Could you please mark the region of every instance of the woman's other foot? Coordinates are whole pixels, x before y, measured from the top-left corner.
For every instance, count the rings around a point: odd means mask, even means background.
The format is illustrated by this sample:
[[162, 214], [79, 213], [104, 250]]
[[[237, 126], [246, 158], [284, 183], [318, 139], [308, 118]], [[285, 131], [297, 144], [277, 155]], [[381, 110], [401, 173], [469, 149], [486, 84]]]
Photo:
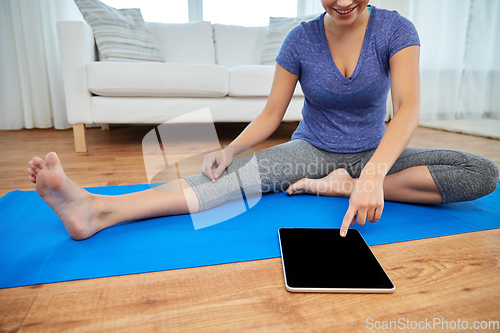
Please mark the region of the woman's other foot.
[[352, 178], [345, 169], [340, 168], [335, 170], [323, 178], [317, 179], [304, 178], [289, 186], [286, 191], [289, 195], [305, 193], [326, 196], [349, 197], [356, 183], [356, 179]]
[[98, 204], [96, 198], [66, 176], [59, 159], [56, 153], [52, 152], [46, 155], [45, 161], [38, 157], [34, 157], [29, 163], [28, 173], [30, 179], [35, 185], [37, 192], [58, 216], [61, 220], [70, 236], [76, 240], [82, 240], [90, 237], [102, 229], [98, 227]]

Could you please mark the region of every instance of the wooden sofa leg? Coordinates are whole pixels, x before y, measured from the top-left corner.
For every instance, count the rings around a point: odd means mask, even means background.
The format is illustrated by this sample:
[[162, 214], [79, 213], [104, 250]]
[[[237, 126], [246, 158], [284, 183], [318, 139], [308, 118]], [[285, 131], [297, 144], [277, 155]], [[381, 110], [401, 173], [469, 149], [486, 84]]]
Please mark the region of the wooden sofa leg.
[[75, 151], [78, 152], [87, 152], [85, 134], [85, 125], [83, 124], [77, 124], [73, 125], [73, 130], [75, 145]]
[[109, 123], [102, 123], [101, 125], [101, 129], [104, 131], [109, 131]]

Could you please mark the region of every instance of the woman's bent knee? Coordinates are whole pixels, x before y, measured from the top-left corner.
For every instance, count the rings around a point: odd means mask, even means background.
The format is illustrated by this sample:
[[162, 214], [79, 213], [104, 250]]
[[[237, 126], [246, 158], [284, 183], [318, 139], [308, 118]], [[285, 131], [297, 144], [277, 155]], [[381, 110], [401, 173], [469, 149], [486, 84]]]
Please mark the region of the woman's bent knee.
[[481, 196], [484, 196], [494, 192], [498, 185], [499, 177], [499, 170], [496, 164], [492, 161], [486, 158], [483, 158], [483, 162], [481, 167], [482, 171], [483, 178], [482, 182], [483, 192]]
[[467, 152], [454, 151], [455, 155], [453, 160], [446, 165], [430, 165], [429, 169], [442, 195], [443, 203], [451, 203], [475, 200], [491, 193], [497, 188], [498, 183], [499, 171], [497, 165], [487, 158]]
[[494, 192], [497, 187], [499, 178], [499, 170], [496, 164], [492, 161], [484, 157], [476, 155], [473, 155], [473, 158], [470, 159], [468, 168], [472, 171], [470, 182], [471, 188], [467, 200], [474, 200], [485, 196]]

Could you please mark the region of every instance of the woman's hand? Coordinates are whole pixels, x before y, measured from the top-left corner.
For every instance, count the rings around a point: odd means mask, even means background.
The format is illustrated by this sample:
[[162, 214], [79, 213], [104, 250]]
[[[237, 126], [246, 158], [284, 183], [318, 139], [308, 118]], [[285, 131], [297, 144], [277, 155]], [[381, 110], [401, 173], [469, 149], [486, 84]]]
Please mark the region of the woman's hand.
[[349, 227], [355, 224], [357, 219], [358, 224], [364, 225], [367, 220], [373, 223], [378, 221], [380, 218], [383, 210], [384, 204], [383, 181], [384, 177], [376, 176], [366, 176], [362, 175], [357, 181], [350, 196], [348, 209], [344, 217], [340, 231], [340, 235], [344, 238], [347, 233]]
[[205, 155], [203, 163], [201, 167], [201, 172], [210, 178], [213, 183], [232, 162], [233, 155], [225, 150], [222, 150]]
[[272, 87], [265, 107], [258, 117], [251, 122], [240, 135], [227, 146], [223, 151], [206, 154], [200, 171], [214, 182], [231, 163], [233, 158], [246, 149], [252, 147], [268, 138], [280, 125], [289, 104], [298, 81], [299, 76], [291, 73], [286, 70], [278, 64], [276, 65]]

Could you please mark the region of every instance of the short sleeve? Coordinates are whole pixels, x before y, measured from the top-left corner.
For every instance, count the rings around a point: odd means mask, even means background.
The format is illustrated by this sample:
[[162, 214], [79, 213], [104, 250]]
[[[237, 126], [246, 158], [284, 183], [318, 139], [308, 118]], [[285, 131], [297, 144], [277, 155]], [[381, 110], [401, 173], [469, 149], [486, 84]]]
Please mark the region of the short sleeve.
[[299, 56], [298, 47], [300, 44], [300, 30], [303, 28], [299, 25], [289, 31], [282, 43], [278, 53], [275, 59], [278, 64], [291, 73], [300, 76], [301, 70], [301, 64]]
[[407, 19], [399, 14], [398, 13], [392, 24], [391, 29], [392, 33], [389, 42], [389, 58], [391, 58], [394, 54], [407, 47], [414, 45], [420, 45], [419, 37], [416, 29], [412, 22]]

